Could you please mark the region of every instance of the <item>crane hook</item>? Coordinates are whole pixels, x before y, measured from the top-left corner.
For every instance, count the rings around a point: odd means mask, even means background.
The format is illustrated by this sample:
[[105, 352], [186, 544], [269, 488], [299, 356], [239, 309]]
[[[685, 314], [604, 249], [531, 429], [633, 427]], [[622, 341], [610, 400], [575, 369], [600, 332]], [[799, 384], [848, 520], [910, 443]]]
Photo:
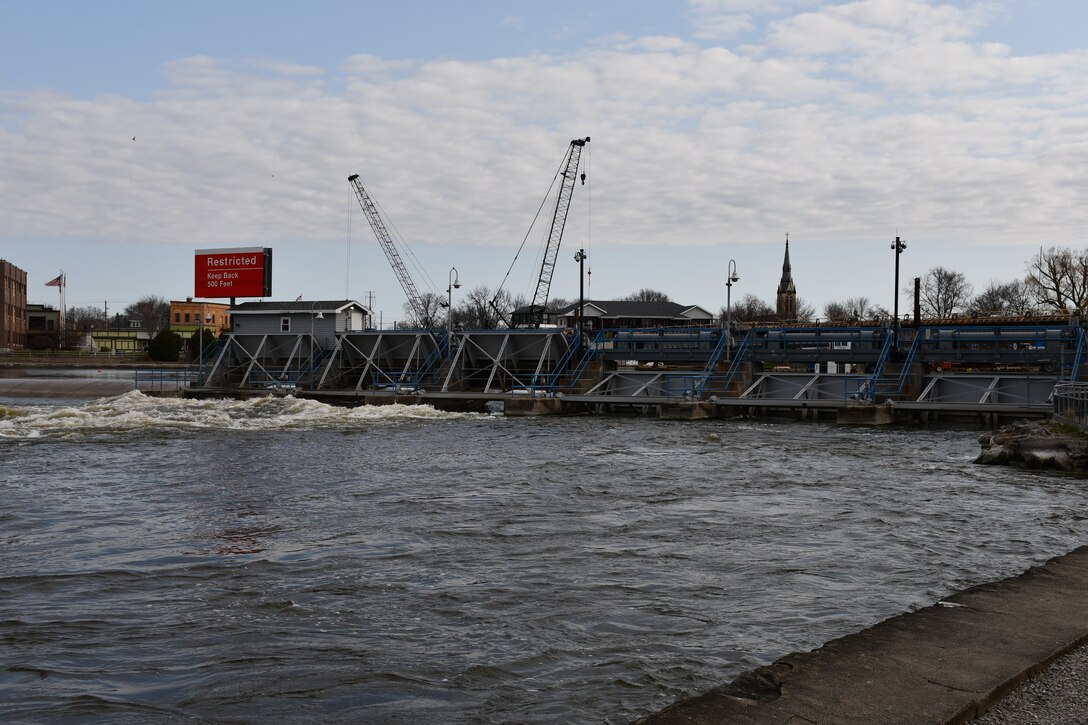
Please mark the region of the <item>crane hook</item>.
[[586, 178], [586, 174], [587, 173], [583, 172], [581, 174], [581, 182], [583, 186], [585, 183]]

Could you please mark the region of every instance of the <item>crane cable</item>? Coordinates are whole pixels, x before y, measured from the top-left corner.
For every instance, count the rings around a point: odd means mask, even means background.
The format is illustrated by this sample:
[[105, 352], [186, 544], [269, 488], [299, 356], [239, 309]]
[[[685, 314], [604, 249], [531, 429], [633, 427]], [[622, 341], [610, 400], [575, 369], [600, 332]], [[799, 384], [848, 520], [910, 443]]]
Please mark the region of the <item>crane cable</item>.
[[588, 258], [591, 262], [587, 270], [587, 291], [592, 298], [592, 261], [593, 257], [591, 253], [592, 249], [592, 189], [593, 175], [591, 170], [592, 150], [588, 147], [584, 167], [586, 173], [589, 177], [590, 184], [587, 190], [587, 240], [586, 245]]
[[377, 199], [373, 196], [368, 187], [368, 192], [373, 203], [380, 211], [382, 217], [386, 222], [388, 227], [391, 231], [391, 236], [395, 236], [395, 241], [398, 247], [406, 252], [406, 257], [429, 288], [429, 292], [436, 295], [439, 294], [437, 285], [429, 275], [418, 258], [406, 242], [393, 221]]
[[496, 302], [510, 275], [524, 247], [529, 236], [539, 217], [539, 216], [545, 205], [551, 197], [552, 190], [566, 162], [567, 157], [565, 153], [558, 166], [545, 195], [541, 202], [512, 262], [499, 286], [496, 290], [492, 299], [492, 303]]

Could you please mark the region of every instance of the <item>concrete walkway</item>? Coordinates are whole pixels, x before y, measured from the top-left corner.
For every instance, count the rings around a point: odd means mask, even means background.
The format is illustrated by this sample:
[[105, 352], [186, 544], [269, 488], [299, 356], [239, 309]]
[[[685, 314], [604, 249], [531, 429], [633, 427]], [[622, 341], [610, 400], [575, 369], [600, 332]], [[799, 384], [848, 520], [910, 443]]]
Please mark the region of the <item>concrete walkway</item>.
[[889, 619], [869, 629], [832, 641], [812, 652], [791, 654], [766, 667], [759, 668], [705, 694], [675, 704], [638, 722], [648, 725], [700, 724], [905, 723], [966, 723], [986, 712], [995, 702], [1062, 655], [1088, 641], [1088, 547], [1083, 547], [1014, 578], [974, 587], [949, 597], [937, 605]]

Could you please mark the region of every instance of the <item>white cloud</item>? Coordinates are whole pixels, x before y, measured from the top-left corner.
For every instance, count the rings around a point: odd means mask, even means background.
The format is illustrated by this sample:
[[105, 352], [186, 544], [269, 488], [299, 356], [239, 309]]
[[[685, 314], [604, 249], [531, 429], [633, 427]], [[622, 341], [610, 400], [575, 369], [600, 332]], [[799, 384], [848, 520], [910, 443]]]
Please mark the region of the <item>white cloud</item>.
[[[762, 44], [749, 50], [699, 44], [695, 39], [653, 36], [592, 46], [570, 57], [532, 55], [475, 62], [351, 56], [335, 71], [265, 61], [258, 67], [205, 57], [182, 58], [165, 67], [168, 85], [148, 102], [108, 95], [83, 101], [45, 92], [0, 95], [0, 209], [7, 238], [99, 239], [192, 244], [341, 240], [350, 196], [346, 175], [360, 172], [406, 237], [435, 245], [517, 244], [569, 139], [591, 135], [593, 236], [602, 245], [716, 245], [778, 240], [785, 229], [809, 239], [873, 239], [896, 227], [960, 243], [1083, 240], [1088, 221], [1082, 173], [1088, 158], [1088, 56], [1083, 52], [1019, 57], [1006, 45], [975, 41], [981, 11], [918, 1], [869, 0], [820, 8], [770, 23]], [[699, 12], [745, 12], [745, 2], [693, 3]]]
[[821, 4], [821, 0], [689, 0], [689, 6], [696, 13], [708, 15], [713, 14], [778, 14]]

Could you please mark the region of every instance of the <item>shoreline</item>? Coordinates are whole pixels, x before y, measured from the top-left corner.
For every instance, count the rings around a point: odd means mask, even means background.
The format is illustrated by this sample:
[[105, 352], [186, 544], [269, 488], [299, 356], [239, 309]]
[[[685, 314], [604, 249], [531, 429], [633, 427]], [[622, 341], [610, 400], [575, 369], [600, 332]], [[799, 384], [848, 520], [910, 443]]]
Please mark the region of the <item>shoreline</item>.
[[189, 363], [175, 362], [162, 362], [147, 360], [131, 360], [112, 358], [104, 355], [100, 357], [88, 357], [83, 359], [67, 360], [59, 360], [48, 358], [35, 358], [15, 360], [0, 357], [0, 369], [46, 368], [55, 369], [148, 368], [181, 369], [189, 367]]
[[703, 694], [683, 699], [660, 711], [635, 722], [645, 725], [664, 725], [733, 723], [755, 725], [789, 722], [834, 723], [967, 723], [986, 713], [1003, 697], [1062, 657], [1088, 642], [1088, 609], [1082, 605], [1088, 593], [1088, 546], [1083, 546], [1011, 578], [967, 588], [923, 609], [894, 616], [862, 631], [830, 641], [815, 650], [788, 654], [770, 665], [751, 670]]

